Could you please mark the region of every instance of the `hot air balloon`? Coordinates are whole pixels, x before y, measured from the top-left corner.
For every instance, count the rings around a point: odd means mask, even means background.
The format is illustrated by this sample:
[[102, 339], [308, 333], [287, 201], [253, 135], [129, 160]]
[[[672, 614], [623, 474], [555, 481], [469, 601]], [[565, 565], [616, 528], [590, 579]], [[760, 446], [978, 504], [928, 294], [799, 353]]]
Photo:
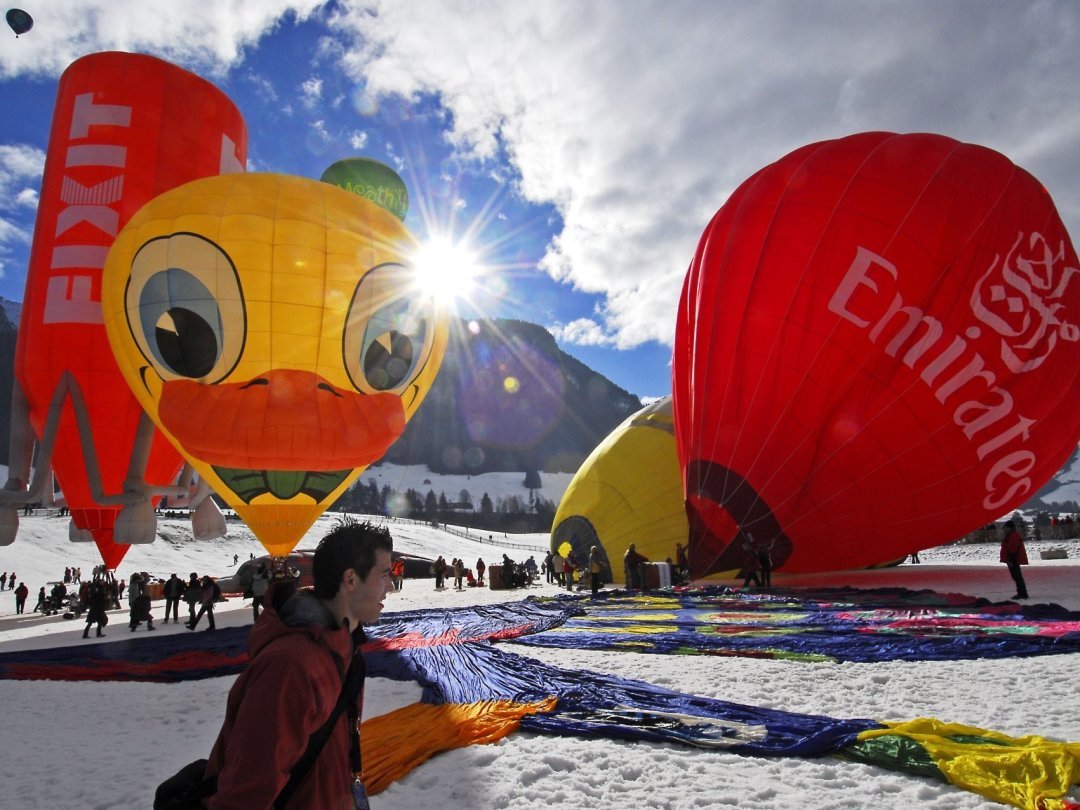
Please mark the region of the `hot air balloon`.
[[11, 8], [6, 13], [6, 21], [15, 34], [16, 38], [32, 29], [34, 22], [32, 16], [24, 10], [17, 8]]
[[564, 556], [571, 549], [578, 560], [587, 560], [592, 546], [598, 546], [606, 568], [605, 581], [624, 582], [623, 558], [630, 545], [649, 560], [661, 562], [670, 557], [674, 559], [677, 544], [687, 544], [688, 526], [683, 503], [682, 479], [675, 445], [671, 397], [664, 397], [632, 415], [618, 426], [597, 446], [575, 474], [563, 496], [553, 521], [551, 549]]
[[[183, 461], [167, 440], [158, 435], [124, 382], [108, 344], [102, 318], [101, 277], [106, 255], [117, 233], [135, 211], [159, 193], [193, 179], [244, 168], [247, 130], [238, 109], [217, 88], [195, 75], [154, 57], [105, 51], [76, 60], [61, 76], [43, 179], [16, 350], [14, 410], [23, 416], [20, 425], [13, 424], [11, 470], [4, 505], [41, 496], [26, 492], [33, 442], [27, 421], [43, 444], [38, 454], [40, 464], [51, 463], [71, 509], [74, 540], [92, 535], [107, 566], [116, 567], [127, 549], [118, 543], [153, 540], [153, 499], [172, 485]], [[3, 511], [4, 541], [13, 541], [18, 525], [11, 506]], [[113, 537], [119, 515], [123, 531]]]
[[673, 364], [674, 417], [690, 527], [690, 563], [695, 576], [736, 566], [746, 534], [773, 546], [774, 564], [788, 573], [869, 566], [952, 540], [1005, 514], [1029, 498], [1066, 460], [1080, 437], [1077, 376], [1080, 371], [1080, 286], [1076, 253], [1046, 189], [1031, 175], [990, 149], [937, 135], [874, 132], [804, 146], [753, 175], [736, 190], [707, 227], [688, 271], [678, 313]]
[[366, 199], [324, 182], [275, 174], [248, 174], [202, 179], [163, 194], [144, 207], [121, 232], [108, 256], [103, 281], [106, 327], [114, 353], [128, 383], [147, 413], [195, 468], [240, 515], [272, 555], [286, 555], [316, 519], [398, 436], [432, 384], [444, 352], [448, 333], [448, 311], [434, 295], [420, 287], [408, 264], [416, 243], [395, 215]]
[[400, 220], [404, 221], [408, 209], [409, 199], [406, 186], [398, 174], [386, 164], [365, 157], [351, 157], [337, 161], [325, 170], [320, 179], [373, 202], [391, 212]]

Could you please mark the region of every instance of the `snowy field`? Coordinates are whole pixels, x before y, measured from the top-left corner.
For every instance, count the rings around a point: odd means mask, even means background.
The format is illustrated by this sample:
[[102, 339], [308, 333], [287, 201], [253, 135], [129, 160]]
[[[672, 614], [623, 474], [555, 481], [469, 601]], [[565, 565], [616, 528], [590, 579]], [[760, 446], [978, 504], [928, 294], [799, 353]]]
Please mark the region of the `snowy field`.
[[[915, 807], [960, 810], [1000, 806], [941, 783], [830, 758], [766, 760], [665, 745], [565, 738], [518, 732], [499, 743], [440, 754], [372, 800], [373, 808], [621, 808], [870, 808], [905, 810]], [[1079, 661], [1076, 654], [1009, 660], [860, 664], [821, 664], [739, 658], [674, 657], [516, 647], [520, 651], [555, 665], [604, 671], [703, 696], [803, 713], [895, 720], [931, 716], [1019, 735], [1035, 733], [1062, 740], [1080, 741], [1075, 679]], [[29, 808], [79, 807], [95, 810], [150, 808], [154, 786], [188, 761], [207, 754], [218, 730], [232, 676], [170, 685], [0, 681], [6, 767], [0, 771], [2, 805]], [[775, 579], [777, 584], [925, 587], [1005, 600], [1013, 586], [994, 545], [924, 551], [922, 564], [875, 571]], [[119, 575], [142, 569], [157, 574], [230, 573], [234, 553], [242, 561], [262, 550], [245, 530], [231, 525], [229, 538], [194, 544], [184, 521], [163, 521], [155, 544], [131, 547]], [[40, 516], [24, 519], [18, 540], [0, 550], [0, 569], [16, 571], [35, 593], [40, 583], [60, 577], [65, 565], [79, 565], [86, 575], [96, 562], [96, 548], [66, 541], [66, 520]], [[547, 541], [544, 535], [501, 537], [507, 547], [477, 542], [419, 524], [391, 523], [397, 549], [419, 555], [495, 559], [504, 551], [517, 559]], [[0, 595], [0, 650], [82, 645], [82, 623], [32, 614], [15, 617], [12, 593]], [[1040, 561], [1038, 544], [1028, 545], [1033, 564], [1025, 569], [1033, 602], [1056, 602], [1080, 611], [1080, 542], [1044, 544], [1067, 548], [1067, 560]], [[480, 589], [433, 591], [431, 581], [407, 581], [402, 592], [389, 595], [387, 611], [519, 599], [523, 592]], [[418, 687], [374, 678], [368, 682], [365, 709], [368, 718], [417, 701]], [[250, 622], [249, 602], [233, 598], [217, 612], [219, 627]], [[146, 631], [129, 634], [121, 611], [106, 630], [110, 641], [138, 642]], [[329, 524], [324, 518], [299, 545], [309, 549]], [[182, 626], [158, 624], [158, 634], [186, 633]], [[555, 594], [553, 585], [530, 588], [532, 594]]]

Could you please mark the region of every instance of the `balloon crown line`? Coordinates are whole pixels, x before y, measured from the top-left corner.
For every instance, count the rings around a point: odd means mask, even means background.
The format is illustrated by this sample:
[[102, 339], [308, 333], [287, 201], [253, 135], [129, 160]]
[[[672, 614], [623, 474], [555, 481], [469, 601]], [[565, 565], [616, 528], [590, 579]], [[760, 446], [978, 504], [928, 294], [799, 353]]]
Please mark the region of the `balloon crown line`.
[[391, 213], [403, 222], [409, 205], [408, 193], [404, 182], [394, 169], [383, 163], [369, 158], [355, 157], [337, 161], [325, 170], [320, 179], [373, 202]]

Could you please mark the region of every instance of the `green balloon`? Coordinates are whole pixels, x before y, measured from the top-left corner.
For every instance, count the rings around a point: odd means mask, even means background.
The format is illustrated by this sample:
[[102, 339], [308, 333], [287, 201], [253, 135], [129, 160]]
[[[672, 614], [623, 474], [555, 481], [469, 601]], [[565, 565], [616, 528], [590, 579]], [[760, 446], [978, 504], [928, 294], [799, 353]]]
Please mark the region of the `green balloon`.
[[366, 158], [347, 158], [336, 162], [325, 170], [320, 179], [376, 203], [403, 221], [408, 211], [408, 192], [402, 179], [392, 168], [380, 162]]

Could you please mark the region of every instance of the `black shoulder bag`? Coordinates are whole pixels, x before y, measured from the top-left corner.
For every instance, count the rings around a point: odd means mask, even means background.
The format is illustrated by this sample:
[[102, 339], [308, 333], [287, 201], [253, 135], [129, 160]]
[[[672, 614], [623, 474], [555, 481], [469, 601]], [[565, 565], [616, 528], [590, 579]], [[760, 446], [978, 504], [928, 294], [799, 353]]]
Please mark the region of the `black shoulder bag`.
[[[305, 752], [293, 767], [288, 781], [276, 799], [273, 806], [277, 810], [284, 808], [312, 767], [329, 738], [342, 713], [354, 706], [364, 679], [365, 668], [362, 658], [357, 651], [352, 660], [336, 704], [324, 724], [311, 735]], [[208, 759], [199, 759], [187, 765], [174, 775], [159, 785], [155, 793], [153, 810], [203, 810], [202, 801], [216, 793], [217, 777], [203, 778]], [[351, 731], [353, 765], [359, 771], [359, 745], [356, 732]]]

